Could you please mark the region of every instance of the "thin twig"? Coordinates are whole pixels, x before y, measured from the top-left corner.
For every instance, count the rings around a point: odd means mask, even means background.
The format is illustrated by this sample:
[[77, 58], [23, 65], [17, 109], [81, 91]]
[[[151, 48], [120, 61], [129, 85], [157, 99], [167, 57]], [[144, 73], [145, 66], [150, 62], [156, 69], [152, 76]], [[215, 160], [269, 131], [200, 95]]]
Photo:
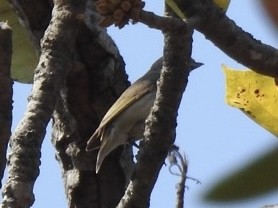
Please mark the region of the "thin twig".
[[[175, 145], [173, 145], [168, 154], [168, 159], [170, 163], [169, 170], [171, 174], [176, 175], [180, 177], [180, 181], [177, 185], [177, 201], [176, 208], [183, 208], [184, 206], [184, 197], [185, 189], [186, 185], [185, 185], [187, 177], [187, 175], [188, 163], [185, 155], [182, 156], [179, 151], [179, 148]], [[171, 170], [172, 167], [178, 167], [180, 173], [176, 173]]]

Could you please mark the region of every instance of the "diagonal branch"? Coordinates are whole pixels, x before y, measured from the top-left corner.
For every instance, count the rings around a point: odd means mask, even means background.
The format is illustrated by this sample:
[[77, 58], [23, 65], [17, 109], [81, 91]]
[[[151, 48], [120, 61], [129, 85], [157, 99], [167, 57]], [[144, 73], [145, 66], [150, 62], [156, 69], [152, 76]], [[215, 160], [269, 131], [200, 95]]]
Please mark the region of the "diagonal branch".
[[202, 16], [198, 16], [200, 21], [196, 21], [195, 28], [199, 31], [204, 34], [206, 38], [210, 40], [219, 48], [229, 56], [244, 65], [261, 74], [266, 75], [273, 77], [278, 77], [278, 51], [274, 47], [264, 44], [260, 41], [256, 39], [250, 34], [235, 24], [237, 23], [230, 19], [218, 9], [212, 5], [206, 9], [200, 10], [202, 12]]
[[[46, 127], [50, 119], [55, 106], [60, 88], [65, 79], [67, 72], [70, 67], [71, 58], [75, 44], [75, 39], [77, 32], [77, 27], [73, 27], [77, 22], [76, 15], [71, 15], [79, 9], [71, 5], [71, 1], [63, 0], [56, 0], [52, 15], [52, 19], [41, 43], [41, 50], [42, 54], [38, 65], [35, 71], [34, 82], [31, 96], [24, 116], [11, 138], [11, 152], [8, 159], [9, 173], [9, 178], [3, 189], [3, 201], [1, 207], [7, 207], [22, 208], [29, 207], [34, 203], [33, 187], [36, 179], [39, 173], [40, 157], [41, 153], [40, 151], [42, 142], [46, 132]], [[79, 5], [83, 3], [81, 0]]]
[[6, 164], [6, 153], [9, 140], [11, 134], [12, 116], [12, 85], [13, 83], [11, 77], [11, 71], [10, 71], [12, 52], [12, 30], [6, 23], [0, 22], [0, 55], [1, 53], [0, 62], [0, 119], [0, 189], [2, 185], [1, 181], [3, 177]]
[[204, 34], [206, 38], [215, 44], [216, 46], [233, 59], [257, 72], [257, 73], [273, 77], [278, 77], [278, 49], [263, 43], [255, 38], [250, 34], [238, 26], [237, 26], [235, 22], [226, 16], [220, 9], [215, 6], [208, 0], [190, 0], [186, 1], [182, 0], [176, 0], [176, 1], [180, 8], [186, 15], [189, 18], [187, 23], [175, 18], [172, 19], [158, 16], [150, 12], [142, 11], [139, 21], [149, 26], [149, 27], [158, 29], [164, 31], [169, 30], [169, 28], [175, 29], [179, 29], [186, 26], [188, 24], [195, 29]]
[[255, 38], [250, 34], [238, 26], [237, 26], [235, 22], [227, 17], [224, 12], [213, 4], [211, 0], [189, 0], [185, 1], [181, 0], [176, 0], [176, 2], [184, 13], [189, 17], [189, 21], [195, 29], [199, 31], [225, 53], [232, 58], [242, 64], [261, 74], [273, 77], [278, 77], [278, 51], [273, 47], [263, 43]]

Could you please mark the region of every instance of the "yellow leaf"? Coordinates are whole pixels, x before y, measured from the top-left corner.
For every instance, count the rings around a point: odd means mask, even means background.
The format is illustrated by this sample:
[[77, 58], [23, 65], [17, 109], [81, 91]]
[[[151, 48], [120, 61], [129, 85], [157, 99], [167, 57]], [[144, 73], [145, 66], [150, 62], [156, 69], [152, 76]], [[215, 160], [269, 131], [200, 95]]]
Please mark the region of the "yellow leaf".
[[275, 84], [274, 79], [270, 77], [261, 75], [255, 72], [250, 70], [246, 70], [242, 71], [229, 68], [227, 66], [221, 65], [224, 71], [226, 76], [226, 101], [228, 104], [241, 110], [248, 116], [257, 123], [261, 126], [266, 129], [274, 135], [278, 136], [278, 88]]
[[[175, 0], [165, 0], [166, 4], [172, 9], [177, 16], [183, 20], [186, 20], [186, 17], [180, 9], [175, 2]], [[213, 0], [213, 2], [225, 12], [226, 12], [228, 7], [230, 3], [230, 0]]]
[[226, 12], [230, 2], [230, 0], [213, 0], [215, 4]]

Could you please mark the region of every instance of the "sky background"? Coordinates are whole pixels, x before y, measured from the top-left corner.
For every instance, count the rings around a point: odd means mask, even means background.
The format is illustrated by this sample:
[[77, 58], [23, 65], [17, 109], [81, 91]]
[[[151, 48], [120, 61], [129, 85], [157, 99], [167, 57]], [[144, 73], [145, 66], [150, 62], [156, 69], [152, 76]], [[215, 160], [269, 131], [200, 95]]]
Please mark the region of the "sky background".
[[[202, 181], [198, 185], [193, 181], [187, 180], [188, 189], [185, 194], [185, 207], [194, 208], [220, 208], [261, 207], [267, 204], [276, 204], [278, 191], [257, 198], [230, 204], [215, 204], [202, 201], [202, 196], [216, 181], [233, 172], [277, 145], [277, 139], [272, 135], [251, 120], [238, 110], [228, 106], [225, 102], [225, 84], [224, 75], [221, 67], [222, 63], [235, 68], [245, 68], [228, 57], [201, 34], [194, 32], [193, 57], [196, 61], [204, 63], [204, 66], [190, 73], [189, 82], [182, 101], [179, 112], [176, 143], [187, 156], [189, 162], [188, 175]], [[131, 24], [120, 30], [112, 26], [108, 29], [109, 33], [115, 41], [126, 63], [126, 70], [129, 75], [129, 80], [133, 82], [146, 72], [154, 61], [162, 55], [163, 45], [163, 35], [158, 31], [139, 24]], [[33, 206], [35, 208], [48, 208], [51, 201], [51, 207], [67, 207], [64, 192], [62, 179], [59, 165], [55, 159], [54, 150], [50, 141], [51, 135], [50, 127], [42, 148], [42, 163], [39, 176], [35, 185], [36, 200]], [[227, 15], [246, 31], [264, 43], [277, 47], [278, 43], [277, 33], [271, 26], [269, 20], [265, 17], [259, 1], [250, 0], [240, 1], [232, 0]], [[168, 170], [168, 166], [164, 166], [161, 172], [151, 198], [151, 207], [175, 207], [176, 193], [175, 186], [179, 178], [170, 174]], [[21, 119], [26, 108], [27, 98], [31, 90], [31, 85], [14, 83], [14, 112], [13, 130]], [[145, 9], [163, 15], [163, 1], [147, 0]]]

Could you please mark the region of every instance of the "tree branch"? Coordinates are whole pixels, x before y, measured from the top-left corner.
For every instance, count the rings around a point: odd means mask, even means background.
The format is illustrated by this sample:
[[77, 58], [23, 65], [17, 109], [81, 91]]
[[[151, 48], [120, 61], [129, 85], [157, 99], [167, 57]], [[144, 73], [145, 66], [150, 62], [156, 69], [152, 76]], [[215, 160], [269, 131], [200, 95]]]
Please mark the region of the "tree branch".
[[[0, 179], [1, 181], [3, 177], [6, 165], [6, 153], [7, 147], [11, 133], [12, 117], [12, 86], [13, 82], [11, 78], [11, 71], [10, 71], [12, 52], [12, 30], [6, 23], [0, 22], [0, 55], [1, 53], [0, 60], [0, 99]], [[0, 180], [0, 187], [2, 187], [2, 184]]]
[[[123, 147], [119, 148], [106, 158], [101, 170], [97, 175], [95, 171], [97, 151], [93, 151], [87, 152], [85, 149], [88, 139], [99, 124], [100, 120], [110, 107], [129, 84], [124, 68], [124, 63], [114, 42], [108, 35], [104, 29], [99, 27], [97, 15], [91, 5], [87, 5], [85, 16], [86, 24], [82, 23], [79, 27], [77, 42], [77, 48], [72, 61], [72, 66], [67, 77], [66, 83], [56, 106], [53, 116], [53, 127], [52, 142], [56, 149], [56, 157], [61, 166], [65, 189], [69, 207], [79, 208], [88, 207], [115, 207], [123, 195], [129, 178], [125, 173], [119, 161], [123, 154]], [[131, 158], [130, 153], [125, 153], [127, 157]]]
[[250, 34], [238, 26], [237, 26], [235, 22], [227, 17], [222, 10], [218, 8], [208, 0], [191, 0], [187, 1], [179, 0], [175, 0], [181, 10], [185, 13], [188, 18], [187, 22], [174, 18], [160, 17], [150, 12], [142, 11], [139, 21], [149, 26], [149, 27], [158, 29], [164, 31], [175, 28], [177, 30], [189, 24], [189, 25], [203, 34], [220, 49], [229, 56], [235, 60], [258, 73], [276, 78], [278, 77], [278, 49], [263, 43], [255, 38]]
[[[1, 207], [26, 208], [31, 206], [34, 202], [33, 187], [36, 179], [39, 173], [40, 157], [41, 154], [40, 149], [46, 131], [46, 127], [50, 119], [55, 106], [60, 88], [64, 81], [68, 70], [70, 67], [70, 59], [74, 50], [75, 38], [77, 31], [77, 27], [72, 27], [77, 23], [76, 15], [72, 15], [72, 11], [77, 12], [79, 8], [71, 5], [71, 1], [63, 0], [56, 0], [52, 15], [52, 19], [48, 27], [42, 40], [41, 47], [42, 54], [38, 65], [35, 71], [34, 83], [31, 96], [24, 116], [11, 138], [11, 153], [8, 160], [9, 168], [9, 178], [4, 187], [3, 194], [3, 201]], [[79, 5], [85, 2], [80, 1]]]
[[186, 28], [187, 23], [177, 18], [164, 17], [156, 15], [152, 12], [144, 11], [144, 9], [141, 13], [139, 21], [140, 22], [144, 24], [145, 24], [151, 28], [157, 29], [162, 31], [171, 30], [177, 30], [181, 29], [182, 30]]
[[[137, 156], [138, 161], [136, 165], [132, 176], [124, 197], [123, 197], [118, 206], [119, 207], [131, 208], [148, 207], [151, 193], [161, 168], [164, 163], [166, 157], [169, 149], [175, 140], [175, 130], [177, 123], [176, 119], [179, 106], [183, 93], [187, 84], [187, 80], [189, 73], [189, 65], [191, 54], [192, 32], [189, 28], [183, 28], [183, 30], [172, 30], [165, 33], [164, 61], [164, 65], [160, 79], [158, 83], [158, 88], [154, 105], [149, 116], [146, 121], [145, 134], [145, 140], [141, 142], [140, 146], [141, 146]], [[187, 44], [180, 44], [182, 43], [189, 43]]]
[[276, 78], [278, 75], [278, 51], [274, 47], [264, 44], [260, 41], [255, 39], [252, 35], [242, 29], [232, 20], [227, 17], [222, 10], [216, 7], [211, 0], [190, 0], [186, 1], [180, 0], [176, 0], [177, 3], [182, 11], [187, 15], [189, 23], [197, 30], [204, 34], [206, 38], [211, 41], [226, 54], [235, 60], [258, 73]]

